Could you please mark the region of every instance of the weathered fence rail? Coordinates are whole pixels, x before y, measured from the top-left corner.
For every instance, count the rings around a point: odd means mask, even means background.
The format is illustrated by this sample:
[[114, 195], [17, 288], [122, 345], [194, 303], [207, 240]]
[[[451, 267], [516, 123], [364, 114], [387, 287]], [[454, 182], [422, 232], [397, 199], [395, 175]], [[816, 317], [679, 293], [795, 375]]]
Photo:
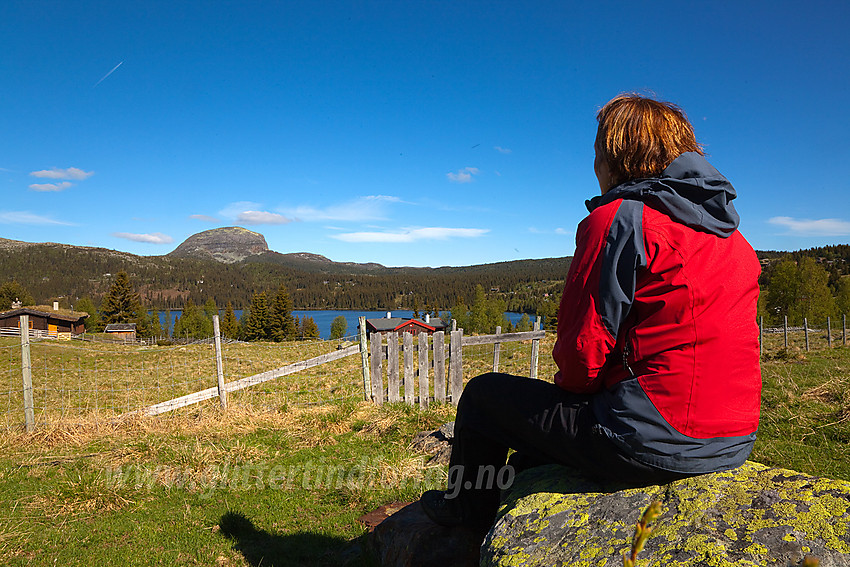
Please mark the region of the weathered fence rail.
[[[136, 387], [128, 385], [123, 389], [127, 394], [126, 413], [153, 416], [209, 400], [218, 396], [222, 409], [227, 407], [228, 394], [355, 355], [361, 354], [362, 399], [376, 403], [399, 402], [426, 407], [432, 402], [458, 402], [464, 385], [464, 373], [474, 372], [469, 365], [464, 366], [464, 347], [493, 346], [493, 371], [499, 371], [501, 344], [510, 342], [530, 341], [532, 354], [528, 374], [534, 377], [537, 373], [539, 342], [546, 334], [539, 329], [539, 320], [532, 332], [502, 334], [498, 328], [495, 335], [464, 336], [463, 330], [414, 336], [409, 333], [365, 336], [365, 321], [361, 321], [360, 342], [346, 346], [341, 341], [336, 350], [245, 377], [225, 381], [222, 344], [217, 318], [213, 318], [215, 337], [207, 342], [214, 349], [215, 365], [207, 370], [199, 371], [196, 382], [201, 388], [206, 382], [210, 387], [150, 405], [148, 401], [134, 409], [129, 400], [130, 391]], [[31, 375], [30, 333], [22, 333], [20, 344], [24, 415], [27, 432], [35, 428], [33, 391]], [[94, 396], [94, 408], [98, 406], [97, 397], [103, 390], [95, 386], [88, 391]], [[475, 365], [490, 363], [476, 359]], [[355, 388], [349, 395], [357, 396]], [[517, 372], [515, 362], [511, 371]]]
[[[138, 411], [146, 415], [156, 415], [198, 403], [218, 396], [222, 399], [226, 399], [226, 394], [282, 377], [326, 363], [359, 353], [359, 347], [355, 345], [333, 352], [254, 375], [225, 383], [219, 380], [218, 385], [201, 391], [150, 406]], [[226, 408], [226, 401], [221, 405]]]

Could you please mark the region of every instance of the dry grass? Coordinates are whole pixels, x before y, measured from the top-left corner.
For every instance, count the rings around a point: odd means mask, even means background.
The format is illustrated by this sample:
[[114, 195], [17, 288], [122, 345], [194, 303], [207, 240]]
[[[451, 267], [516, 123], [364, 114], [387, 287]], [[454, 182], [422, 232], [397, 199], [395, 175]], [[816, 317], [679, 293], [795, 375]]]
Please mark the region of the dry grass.
[[[121, 430], [134, 429], [144, 432], [153, 423], [131, 413], [136, 410], [216, 385], [214, 350], [208, 343], [171, 347], [140, 347], [112, 344], [42, 341], [32, 345], [33, 374], [37, 443], [65, 445]], [[341, 359], [228, 394], [228, 403], [259, 415], [279, 415], [299, 406], [322, 405], [338, 400], [355, 400], [363, 394], [359, 355]], [[330, 352], [346, 344], [332, 341], [313, 341], [289, 343], [231, 343], [224, 346], [225, 381], [229, 382]], [[17, 437], [22, 427], [23, 403], [20, 385], [20, 345], [6, 344], [0, 350], [0, 379], [9, 383], [7, 392], [0, 381], [0, 428]], [[531, 341], [502, 343], [498, 371], [522, 375], [529, 375], [531, 363]], [[467, 346], [463, 354], [464, 379], [493, 370], [493, 345]], [[213, 402], [169, 413], [179, 418], [168, 427], [181, 427], [203, 420], [199, 414], [220, 417]], [[542, 379], [552, 376], [555, 370], [550, 354], [554, 336], [550, 335], [539, 345], [538, 374]], [[324, 437], [304, 436], [305, 442], [328, 443], [334, 432], [325, 425]], [[413, 392], [418, 396], [419, 386], [417, 377]], [[384, 367], [384, 385], [388, 382]], [[308, 420], [302, 427], [312, 427]], [[0, 438], [0, 448], [7, 442]], [[433, 369], [429, 381], [433, 382]]]
[[[296, 448], [315, 447], [335, 443], [334, 437], [355, 430], [359, 437], [379, 438], [396, 426], [404, 409], [386, 408], [382, 410], [370, 402], [361, 402], [356, 404], [295, 407], [282, 411], [263, 411], [249, 405], [232, 406], [224, 411], [211, 403], [198, 408], [194, 411], [150, 417], [139, 414], [107, 419], [96, 416], [75, 420], [61, 420], [45, 423], [30, 434], [18, 432], [0, 438], [0, 448], [5, 454], [20, 455], [23, 463], [31, 464], [96, 457], [103, 458], [106, 464], [117, 466], [144, 459], [158, 452], [155, 442], [148, 442], [143, 449], [127, 441], [143, 439], [159, 439], [164, 446], [171, 443], [168, 437], [186, 437], [193, 441], [188, 453], [190, 461], [219, 462], [224, 458], [251, 461], [269, 456], [252, 447], [223, 445], [219, 441], [246, 435], [261, 429], [285, 431]], [[117, 447], [103, 453], [78, 455], [75, 450], [106, 440]], [[448, 418], [454, 413], [451, 405], [434, 410]], [[65, 449], [65, 454], [43, 454], [47, 449]], [[23, 460], [28, 455], [38, 455], [29, 461]]]
[[[217, 385], [214, 350], [210, 344], [198, 344], [174, 347], [131, 347], [118, 344], [43, 342], [33, 343], [31, 348], [33, 389], [36, 421], [39, 428], [53, 429], [56, 421], [72, 421], [77, 430], [83, 428], [82, 422], [110, 422], [123, 414]], [[320, 403], [355, 396], [361, 389], [359, 360], [350, 357], [230, 394], [229, 399], [235, 404], [250, 404], [264, 410], [276, 410], [285, 406]], [[338, 342], [314, 341], [290, 343], [232, 343], [224, 346], [225, 381], [229, 382], [333, 351]], [[20, 429], [23, 419], [23, 399], [21, 391], [20, 345], [5, 344], [0, 350], [0, 426], [12, 431]]]

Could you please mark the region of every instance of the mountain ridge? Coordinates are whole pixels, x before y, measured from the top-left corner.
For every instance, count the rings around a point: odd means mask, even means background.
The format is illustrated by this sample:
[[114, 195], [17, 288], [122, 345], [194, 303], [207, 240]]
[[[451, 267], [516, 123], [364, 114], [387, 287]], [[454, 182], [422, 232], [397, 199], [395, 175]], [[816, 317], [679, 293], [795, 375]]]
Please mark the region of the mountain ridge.
[[212, 298], [220, 307], [230, 302], [237, 308], [247, 307], [253, 294], [261, 292], [274, 293], [281, 284], [288, 288], [295, 307], [301, 309], [369, 309], [388, 310], [429, 306], [448, 309], [458, 301], [471, 301], [478, 285], [491, 292], [500, 293], [523, 308], [536, 297], [553, 293], [566, 275], [570, 261], [567, 257], [502, 262], [461, 267], [387, 267], [377, 263], [336, 262], [318, 254], [301, 252], [283, 254], [268, 250], [263, 235], [236, 238], [234, 242], [208, 242], [209, 246], [197, 246], [191, 242], [177, 254], [142, 256], [110, 249], [54, 243], [31, 243], [0, 238], [0, 280], [18, 280], [39, 302], [59, 301], [64, 306], [87, 296], [97, 301], [106, 294], [116, 272], [127, 272], [145, 305], [158, 309], [179, 308], [189, 300], [200, 305]]

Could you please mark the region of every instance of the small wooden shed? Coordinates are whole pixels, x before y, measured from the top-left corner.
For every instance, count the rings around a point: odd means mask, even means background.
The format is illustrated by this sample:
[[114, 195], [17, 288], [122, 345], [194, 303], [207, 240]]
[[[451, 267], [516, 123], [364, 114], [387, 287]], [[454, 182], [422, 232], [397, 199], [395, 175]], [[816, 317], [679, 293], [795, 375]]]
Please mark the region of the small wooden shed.
[[120, 340], [136, 340], [136, 323], [114, 323], [106, 325], [104, 332], [108, 334], [111, 339]]

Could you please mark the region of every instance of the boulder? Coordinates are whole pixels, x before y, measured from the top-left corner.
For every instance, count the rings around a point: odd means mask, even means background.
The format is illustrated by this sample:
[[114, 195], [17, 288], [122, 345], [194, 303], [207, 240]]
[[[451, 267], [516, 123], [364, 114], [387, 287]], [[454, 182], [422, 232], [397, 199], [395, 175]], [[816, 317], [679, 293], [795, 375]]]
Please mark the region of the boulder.
[[532, 468], [518, 474], [512, 487], [504, 492], [499, 517], [481, 547], [481, 566], [521, 566], [623, 567], [623, 553], [630, 549], [635, 525], [645, 508], [657, 499], [665, 509], [639, 557], [636, 565], [664, 567], [800, 565], [807, 556], [819, 559], [821, 567], [850, 566], [850, 483], [805, 475], [792, 471], [749, 462], [737, 469], [694, 477], [664, 485], [635, 488], [602, 485], [582, 478], [569, 468], [553, 465]]
[[371, 555], [381, 567], [473, 567], [479, 564], [479, 552], [480, 536], [477, 538], [462, 528], [449, 528], [434, 524], [425, 514], [419, 502], [414, 502], [393, 513], [373, 528], [367, 539], [367, 546]]
[[432, 465], [437, 464], [448, 465], [451, 453], [451, 446], [454, 435], [454, 422], [448, 422], [435, 431], [423, 431], [416, 434], [411, 444], [411, 449], [431, 455], [428, 463]]

